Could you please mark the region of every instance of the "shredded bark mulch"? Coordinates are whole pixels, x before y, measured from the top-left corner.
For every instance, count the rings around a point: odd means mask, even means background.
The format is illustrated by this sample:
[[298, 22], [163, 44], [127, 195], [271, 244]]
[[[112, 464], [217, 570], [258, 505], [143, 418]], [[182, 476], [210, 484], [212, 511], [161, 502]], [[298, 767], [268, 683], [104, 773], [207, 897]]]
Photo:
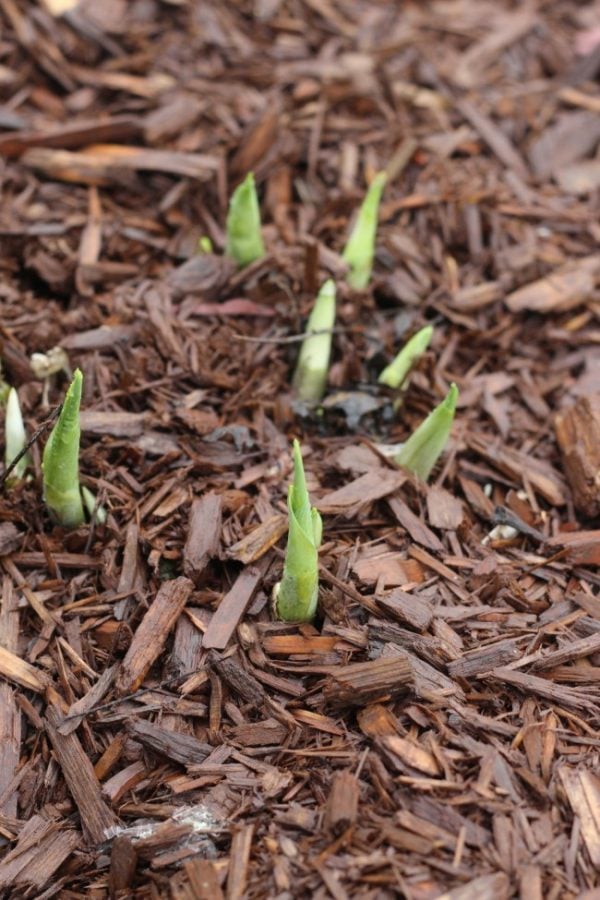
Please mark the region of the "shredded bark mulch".
[[[0, 0], [0, 353], [5, 379], [18, 388], [29, 435], [37, 430], [31, 479], [0, 494], [0, 896], [19, 898], [336, 898], [591, 900], [600, 896], [600, 349], [600, 158], [600, 6], [575, 0], [411, 2], [367, 0], [79, 0]], [[301, 439], [311, 498], [324, 517], [319, 615], [310, 627], [274, 622], [268, 599], [282, 569], [292, 437]], [[81, 477], [108, 512], [107, 522], [68, 533], [53, 525], [41, 501], [40, 456], [48, 423], [76, 366], [85, 373]], [[321, 414], [301, 415], [289, 387], [307, 314], [323, 280], [336, 279], [338, 308], [327, 397]], [[403, 441], [455, 381], [461, 392], [451, 443], [427, 486], [395, 468], [381, 447]], [[346, 288], [341, 250], [369, 179], [387, 169], [372, 283], [364, 293]], [[223, 255], [228, 198], [249, 170], [259, 186], [267, 256], [239, 272]], [[408, 337], [428, 322], [435, 334], [399, 405], [376, 377]], [[61, 347], [64, 369], [46, 377], [34, 358]], [[202, 237], [211, 238], [213, 253], [197, 252]]]

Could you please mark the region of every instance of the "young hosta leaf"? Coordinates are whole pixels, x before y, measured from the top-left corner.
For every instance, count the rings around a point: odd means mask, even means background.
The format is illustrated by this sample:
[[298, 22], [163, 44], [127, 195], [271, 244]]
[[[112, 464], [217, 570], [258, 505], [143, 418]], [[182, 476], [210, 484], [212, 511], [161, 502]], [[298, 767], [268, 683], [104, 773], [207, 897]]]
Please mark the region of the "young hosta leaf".
[[265, 250], [261, 234], [261, 225], [259, 205], [253, 174], [249, 172], [245, 180], [238, 186], [231, 197], [226, 225], [227, 235], [225, 254], [237, 262], [238, 266], [245, 266], [265, 255]]
[[342, 255], [350, 267], [350, 271], [347, 277], [349, 285], [358, 290], [364, 289], [368, 284], [371, 274], [374, 256], [379, 206], [387, 176], [385, 172], [380, 172], [373, 179], [360, 209], [354, 226]]
[[[318, 403], [324, 395], [329, 365], [332, 342], [332, 329], [335, 321], [336, 301], [335, 283], [329, 279], [323, 285], [316, 299], [306, 326], [306, 335], [301, 347], [292, 384], [300, 400], [312, 404]], [[313, 334], [319, 331], [325, 331], [329, 333]]]
[[322, 520], [317, 510], [311, 506], [306, 486], [300, 444], [295, 439], [293, 448], [294, 462], [294, 479], [288, 490], [288, 514], [289, 522], [288, 539], [282, 580], [275, 588], [274, 594], [276, 614], [283, 620], [289, 622], [307, 622], [313, 619], [316, 611], [318, 599], [318, 551], [322, 535]]
[[107, 516], [106, 510], [102, 505], [98, 504], [96, 497], [87, 487], [82, 485], [81, 488], [81, 495], [84, 506], [90, 520], [100, 525], [106, 524]]
[[66, 393], [61, 413], [49, 437], [44, 449], [42, 465], [43, 473], [43, 492], [44, 500], [54, 519], [66, 528], [76, 528], [84, 522], [84, 514], [79, 485], [79, 450], [80, 434], [79, 411], [81, 398], [83, 377], [80, 370], [76, 370], [72, 381]]
[[[13, 387], [9, 389], [6, 405], [5, 428], [5, 464], [7, 469], [26, 445], [26, 434], [17, 392]], [[8, 485], [13, 485], [23, 478], [26, 469], [30, 462], [29, 455], [25, 454], [18, 462], [12, 470], [7, 480]]]
[[454, 417], [459, 391], [453, 382], [446, 397], [427, 417], [409, 438], [395, 458], [396, 464], [418, 475], [422, 480], [426, 481], [444, 449], [450, 434]]
[[378, 382], [394, 388], [401, 388], [410, 371], [419, 358], [425, 351], [429, 345], [433, 332], [433, 326], [426, 326], [416, 333], [406, 344], [391, 363], [379, 374]]

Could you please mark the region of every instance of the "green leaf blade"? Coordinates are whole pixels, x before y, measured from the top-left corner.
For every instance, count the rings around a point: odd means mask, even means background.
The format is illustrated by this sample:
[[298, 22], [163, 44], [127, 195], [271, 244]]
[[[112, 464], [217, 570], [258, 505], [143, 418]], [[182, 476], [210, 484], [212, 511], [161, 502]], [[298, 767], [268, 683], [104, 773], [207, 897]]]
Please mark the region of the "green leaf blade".
[[84, 522], [84, 514], [79, 485], [79, 454], [80, 432], [79, 413], [81, 398], [83, 377], [80, 370], [76, 370], [72, 381], [66, 393], [61, 412], [45, 446], [42, 460], [44, 501], [57, 522], [67, 528], [76, 528]]
[[260, 211], [253, 173], [250, 172], [242, 183], [236, 188], [231, 197], [226, 225], [227, 232], [225, 254], [230, 257], [241, 267], [246, 266], [265, 255], [265, 249], [261, 233]]
[[288, 538], [282, 579], [274, 591], [276, 614], [285, 622], [307, 622], [313, 619], [317, 609], [319, 585], [318, 574], [318, 549], [321, 541], [322, 527], [321, 517], [316, 509], [310, 506], [310, 500], [306, 487], [300, 444], [294, 440], [293, 452], [294, 460], [294, 479], [288, 490]]
[[395, 461], [397, 465], [415, 474], [426, 482], [443, 451], [449, 438], [454, 418], [459, 393], [456, 384], [452, 383], [446, 397], [427, 417], [413, 433], [396, 456]]
[[[320, 289], [307, 323], [305, 337], [301, 347], [295, 372], [292, 381], [292, 385], [299, 399], [306, 403], [315, 404], [320, 402], [325, 392], [332, 346], [332, 330], [335, 322], [336, 308], [336, 292], [333, 280], [327, 280]], [[316, 334], [313, 332], [326, 332]]]
[[382, 370], [378, 379], [380, 383], [396, 389], [401, 388], [411, 370], [423, 353], [427, 350], [433, 334], [433, 326], [425, 326], [411, 338], [388, 366]]
[[370, 280], [375, 252], [375, 245], [380, 201], [388, 175], [384, 172], [380, 172], [373, 178], [361, 207], [347, 243], [342, 253], [342, 257], [349, 265], [350, 271], [347, 277], [348, 285], [357, 290], [362, 290], [366, 288]]

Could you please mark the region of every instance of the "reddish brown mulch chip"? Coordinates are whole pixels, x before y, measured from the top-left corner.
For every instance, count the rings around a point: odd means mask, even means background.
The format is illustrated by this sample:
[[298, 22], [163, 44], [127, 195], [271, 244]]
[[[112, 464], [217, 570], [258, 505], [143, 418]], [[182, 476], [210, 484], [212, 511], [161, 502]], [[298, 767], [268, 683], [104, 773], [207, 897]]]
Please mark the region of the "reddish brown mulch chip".
[[[64, 395], [68, 374], [36, 377], [30, 356], [60, 346], [85, 375], [81, 477], [108, 512], [107, 523], [67, 533], [52, 525], [41, 501], [40, 439], [34, 444], [32, 479], [0, 493], [0, 895], [13, 898], [228, 898], [407, 898], [411, 900], [593, 900], [600, 888], [600, 454], [600, 160], [600, 22], [597, 3], [572, 0], [413, 2], [370, 0], [0, 0], [0, 353], [5, 379], [18, 388], [29, 434], [42, 427]], [[301, 438], [311, 496], [324, 517], [319, 614], [312, 626], [273, 622], [268, 599], [282, 568], [292, 437]], [[323, 414], [301, 416], [290, 390], [300, 335], [317, 289], [328, 276], [336, 279], [338, 298], [334, 351]], [[461, 394], [451, 442], [427, 487], [396, 469], [381, 448], [404, 439], [455, 381]], [[345, 287], [341, 248], [368, 181], [380, 169], [388, 170], [372, 283], [360, 294]], [[267, 256], [239, 272], [223, 255], [228, 197], [250, 169], [259, 187]], [[376, 378], [406, 338], [428, 322], [436, 329], [399, 408]], [[215, 252], [198, 255], [198, 241], [207, 235]]]

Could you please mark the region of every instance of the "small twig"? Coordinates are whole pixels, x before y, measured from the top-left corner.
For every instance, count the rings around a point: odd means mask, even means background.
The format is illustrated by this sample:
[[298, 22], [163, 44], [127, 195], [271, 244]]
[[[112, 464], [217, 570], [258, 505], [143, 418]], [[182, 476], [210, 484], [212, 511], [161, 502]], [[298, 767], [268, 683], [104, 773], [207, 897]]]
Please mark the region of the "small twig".
[[163, 680], [154, 686], [150, 687], [141, 688], [134, 692], [104, 703], [93, 706], [85, 711], [63, 717], [63, 722], [76, 718], [83, 718], [93, 713], [113, 707], [129, 700], [132, 700], [154, 690], [158, 690], [176, 682], [187, 678], [195, 674], [199, 670], [195, 669], [180, 674], [169, 679]]
[[47, 431], [60, 414], [62, 407], [62, 402], [55, 409], [49, 417], [38, 427], [24, 447], [17, 455], [8, 466], [0, 479], [0, 486], [3, 486], [8, 477], [12, 471], [33, 445], [41, 436], [46, 431]]

